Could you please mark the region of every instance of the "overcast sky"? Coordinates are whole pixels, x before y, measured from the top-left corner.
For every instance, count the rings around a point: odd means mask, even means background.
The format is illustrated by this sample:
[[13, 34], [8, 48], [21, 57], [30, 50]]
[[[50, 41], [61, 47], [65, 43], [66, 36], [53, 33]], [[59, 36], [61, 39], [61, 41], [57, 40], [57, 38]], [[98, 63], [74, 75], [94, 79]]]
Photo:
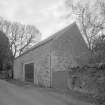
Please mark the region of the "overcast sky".
[[67, 22], [63, 19], [62, 20], [62, 16], [66, 13], [64, 6], [64, 0], [0, 0], [0, 16], [4, 17], [4, 18], [12, 21], [16, 21], [20, 22], [24, 24], [32, 24], [36, 26], [41, 32], [43, 36], [42, 37], [44, 38], [50, 35], [63, 27], [64, 27]]

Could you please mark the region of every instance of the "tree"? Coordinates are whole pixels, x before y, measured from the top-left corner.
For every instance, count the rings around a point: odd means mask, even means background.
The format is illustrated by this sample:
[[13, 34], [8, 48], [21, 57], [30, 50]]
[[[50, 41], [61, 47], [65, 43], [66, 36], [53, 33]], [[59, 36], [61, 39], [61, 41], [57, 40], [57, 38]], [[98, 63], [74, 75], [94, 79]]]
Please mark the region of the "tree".
[[12, 62], [12, 58], [11, 60], [12, 54], [10, 53], [11, 51], [10, 50], [9, 41], [5, 34], [4, 33], [0, 31], [0, 69], [4, 69], [3, 68], [4, 63], [5, 65], [10, 62]]
[[94, 56], [93, 56], [91, 61], [95, 63], [105, 63], [105, 35], [100, 35], [102, 36], [98, 36], [94, 41], [94, 45], [93, 43], [94, 46], [92, 50], [93, 50], [94, 54]]
[[10, 22], [6, 20], [4, 20], [1, 16], [0, 21], [0, 30], [6, 34], [6, 35], [9, 39], [10, 44], [10, 48], [12, 51], [14, 58], [17, 56], [21, 55], [23, 52], [32, 46], [37, 42], [40, 40], [41, 34], [37, 28], [35, 26], [31, 25], [22, 25], [24, 24], [13, 22], [15, 23]]
[[19, 55], [20, 55], [26, 50], [32, 46], [39, 40], [40, 36], [40, 32], [37, 30], [36, 30], [35, 26], [29, 25], [25, 26], [21, 26], [21, 28], [19, 34], [19, 42], [20, 40], [19, 47], [20, 45], [19, 51]]
[[[103, 31], [105, 23], [105, 14], [104, 17], [102, 13], [104, 13], [105, 13], [104, 10], [105, 12], [105, 9], [101, 8], [104, 6], [105, 6], [105, 5], [101, 6], [103, 5], [101, 4], [105, 4], [104, 2], [100, 1], [97, 0], [94, 4], [94, 5], [89, 4], [89, 1], [85, 2], [87, 1], [84, 2], [81, 0], [75, 3], [71, 0], [67, 0], [66, 2], [66, 6], [71, 8], [69, 9], [72, 9], [72, 14], [75, 14], [77, 21], [79, 24], [81, 31], [85, 37], [85, 39], [87, 43], [90, 50], [92, 50], [93, 45], [93, 41], [95, 37]], [[97, 11], [99, 12], [96, 12]]]

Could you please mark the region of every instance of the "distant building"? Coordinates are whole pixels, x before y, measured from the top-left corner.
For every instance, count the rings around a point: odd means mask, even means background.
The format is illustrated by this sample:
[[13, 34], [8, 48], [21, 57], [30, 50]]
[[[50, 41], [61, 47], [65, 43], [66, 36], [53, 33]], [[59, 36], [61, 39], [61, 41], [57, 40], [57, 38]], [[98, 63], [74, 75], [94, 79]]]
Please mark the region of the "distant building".
[[67, 78], [67, 75], [65, 71], [66, 71], [68, 66], [72, 67], [80, 65], [85, 65], [88, 61], [88, 49], [86, 44], [80, 32], [76, 23], [74, 23], [72, 24], [60, 31], [56, 33], [47, 39], [43, 41], [40, 42], [30, 49], [24, 53], [20, 56], [15, 59], [14, 64], [14, 78], [23, 81], [33, 82], [34, 84], [41, 85], [47, 87], [66, 88], [67, 86], [66, 82]]

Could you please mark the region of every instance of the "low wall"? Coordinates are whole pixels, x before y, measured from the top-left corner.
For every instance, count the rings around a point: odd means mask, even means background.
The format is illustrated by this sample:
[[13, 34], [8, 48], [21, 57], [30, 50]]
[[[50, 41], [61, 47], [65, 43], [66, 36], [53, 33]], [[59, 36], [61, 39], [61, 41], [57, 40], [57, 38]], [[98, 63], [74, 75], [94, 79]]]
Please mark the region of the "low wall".
[[73, 71], [69, 72], [69, 80], [68, 84], [69, 88], [70, 89], [78, 91], [85, 93], [96, 95], [97, 94], [103, 93], [105, 90], [104, 85], [105, 87], [105, 70], [103, 70], [92, 68], [85, 68], [87, 69], [81, 68], [83, 69], [77, 69]]

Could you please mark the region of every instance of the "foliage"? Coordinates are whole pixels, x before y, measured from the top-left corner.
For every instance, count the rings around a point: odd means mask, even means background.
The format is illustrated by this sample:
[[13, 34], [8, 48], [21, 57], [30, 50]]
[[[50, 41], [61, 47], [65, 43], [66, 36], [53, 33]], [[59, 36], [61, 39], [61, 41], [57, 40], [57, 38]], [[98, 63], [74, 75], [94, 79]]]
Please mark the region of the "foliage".
[[97, 36], [99, 37], [95, 38], [93, 45], [93, 50], [92, 48], [93, 54], [91, 60], [92, 63], [105, 63], [105, 35], [100, 35], [102, 36]]
[[11, 63], [12, 63], [12, 54], [10, 49], [9, 40], [4, 33], [0, 31], [0, 69], [4, 69], [3, 68], [4, 63], [5, 65]]
[[95, 52], [100, 51], [104, 53], [105, 51], [105, 35], [101, 35], [103, 36], [99, 36], [96, 40], [95, 38], [94, 44], [94, 48], [93, 49]]

